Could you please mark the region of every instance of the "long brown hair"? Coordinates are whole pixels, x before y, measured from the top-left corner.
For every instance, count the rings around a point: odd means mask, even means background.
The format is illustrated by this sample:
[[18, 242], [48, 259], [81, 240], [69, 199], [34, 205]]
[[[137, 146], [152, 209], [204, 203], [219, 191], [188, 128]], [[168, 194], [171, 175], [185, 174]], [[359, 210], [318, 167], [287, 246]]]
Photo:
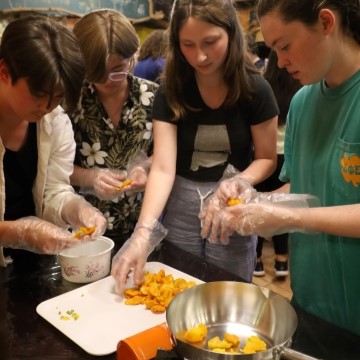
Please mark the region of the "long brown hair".
[[186, 100], [184, 87], [193, 75], [194, 71], [182, 55], [179, 42], [179, 31], [186, 20], [190, 17], [221, 27], [226, 30], [229, 39], [228, 54], [224, 64], [224, 79], [228, 87], [229, 91], [224, 103], [225, 108], [234, 106], [240, 97], [246, 99], [251, 97], [251, 87], [249, 74], [257, 72], [248, 55], [246, 41], [238, 17], [237, 12], [231, 0], [176, 0], [173, 5], [168, 32], [167, 57], [166, 56], [165, 77], [166, 97], [169, 105], [173, 112], [176, 121], [185, 114], [188, 110], [192, 109]]

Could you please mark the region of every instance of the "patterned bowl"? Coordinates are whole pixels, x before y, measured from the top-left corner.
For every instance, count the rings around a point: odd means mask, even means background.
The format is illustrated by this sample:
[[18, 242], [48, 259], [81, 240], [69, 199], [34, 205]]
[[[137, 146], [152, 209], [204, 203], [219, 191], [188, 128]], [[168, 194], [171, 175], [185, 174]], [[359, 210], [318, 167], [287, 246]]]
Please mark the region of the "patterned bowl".
[[101, 236], [95, 240], [82, 243], [76, 246], [63, 250], [59, 255], [59, 260], [61, 268], [61, 271], [63, 278], [71, 282], [78, 283], [89, 283], [100, 279], [109, 274], [110, 269], [111, 251], [114, 246], [114, 242], [107, 237]]

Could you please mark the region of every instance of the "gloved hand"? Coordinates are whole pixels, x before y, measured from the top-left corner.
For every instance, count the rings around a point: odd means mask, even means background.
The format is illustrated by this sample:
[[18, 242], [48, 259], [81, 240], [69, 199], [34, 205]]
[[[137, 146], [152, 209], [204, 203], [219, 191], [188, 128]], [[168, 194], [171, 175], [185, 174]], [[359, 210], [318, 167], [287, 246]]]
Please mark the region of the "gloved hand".
[[40, 219], [36, 217], [27, 217], [12, 221], [5, 222], [7, 227], [1, 236], [0, 241], [1, 246], [30, 251], [41, 254], [56, 254], [60, 252], [64, 249], [78, 244], [83, 241], [86, 241], [86, 238], [80, 239], [75, 238], [70, 232], [53, 224]]
[[112, 260], [112, 264], [111, 275], [115, 278], [116, 286], [116, 290], [118, 294], [122, 295], [124, 291], [126, 281], [131, 268], [134, 268], [134, 284], [139, 285], [143, 279], [143, 270], [148, 256], [162, 240], [168, 232], [161, 223], [154, 219], [147, 219], [137, 224], [133, 233], [129, 239], [124, 244]]
[[294, 232], [304, 232], [303, 225], [301, 218], [301, 214], [304, 208], [292, 208], [279, 203], [263, 202], [265, 203], [256, 203], [242, 204], [226, 208], [221, 212], [219, 224], [220, 228], [220, 240], [222, 241], [235, 232], [243, 236], [255, 234], [264, 238], [269, 238], [275, 235]]
[[91, 239], [94, 239], [101, 235], [103, 235], [106, 230], [107, 226], [107, 220], [100, 211], [89, 203], [82, 197], [78, 195], [73, 194], [72, 197], [65, 202], [62, 209], [62, 219], [74, 229], [74, 230], [80, 227], [84, 227], [89, 228], [95, 226], [95, 230], [90, 236]]
[[133, 158], [128, 164], [126, 169], [128, 174], [128, 177], [131, 181], [130, 188], [129, 186], [128, 190], [140, 191], [144, 191], [146, 185], [148, 176], [152, 161], [152, 159], [148, 157], [144, 151], [140, 149], [138, 149]]
[[302, 211], [312, 206], [316, 207], [320, 206], [320, 202], [318, 198], [305, 194], [273, 193], [253, 193], [251, 199], [247, 199], [245, 203], [233, 206], [226, 207], [217, 214], [212, 224], [205, 224], [209, 229], [212, 225], [212, 230], [210, 236], [210, 241], [216, 242], [219, 237], [222, 243], [228, 242], [228, 237], [235, 231], [243, 236], [255, 234], [264, 238], [269, 238], [278, 234], [294, 232], [304, 232], [301, 216]]
[[217, 197], [219, 203], [225, 207], [227, 203], [228, 199], [234, 198], [232, 199], [241, 198], [244, 202], [248, 202], [252, 198], [256, 191], [253, 187], [248, 181], [247, 179], [241, 177], [241, 173], [231, 178], [225, 179], [220, 181], [218, 186], [212, 197]]
[[101, 200], [111, 200], [117, 198], [119, 194], [119, 190], [118, 189], [127, 177], [127, 172], [123, 170], [117, 170], [105, 168], [99, 168], [96, 167], [88, 169], [84, 169], [82, 176], [84, 179], [84, 183], [88, 184], [92, 184], [92, 186], [88, 186], [80, 184], [80, 193], [87, 194], [92, 194], [96, 196]]
[[[249, 183], [246, 179], [242, 177], [241, 173], [235, 169], [232, 165], [228, 165], [224, 173], [224, 176], [220, 180], [213, 194], [205, 202], [204, 208], [200, 211], [199, 216], [202, 227], [201, 234], [202, 238], [207, 238], [211, 230], [211, 234], [209, 238], [210, 242], [216, 242], [219, 226], [221, 210], [225, 209], [228, 205], [228, 199], [240, 199], [244, 202], [249, 202], [256, 193], [256, 191]], [[227, 244], [229, 240], [223, 239], [223, 243]]]

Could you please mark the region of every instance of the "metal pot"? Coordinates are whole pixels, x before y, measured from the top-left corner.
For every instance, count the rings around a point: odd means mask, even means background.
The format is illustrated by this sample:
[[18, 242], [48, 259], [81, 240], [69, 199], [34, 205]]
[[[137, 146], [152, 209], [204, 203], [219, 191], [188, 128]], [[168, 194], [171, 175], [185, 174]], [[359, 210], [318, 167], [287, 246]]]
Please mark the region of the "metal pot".
[[[180, 356], [190, 360], [209, 360], [254, 359], [260, 360], [267, 359], [277, 359], [309, 360], [314, 358], [295, 351], [288, 348], [298, 323], [296, 312], [287, 299], [265, 288], [250, 284], [230, 281], [219, 281], [200, 284], [177, 295], [171, 302], [167, 310], [166, 317], [167, 324], [171, 332], [172, 341], [175, 349]], [[226, 332], [239, 335], [242, 347], [247, 337], [255, 334], [267, 343], [267, 349], [253, 354], [226, 354], [213, 352], [207, 348], [207, 341], [216, 336], [223, 338]], [[199, 323], [203, 323], [207, 326], [208, 332], [206, 339], [200, 343], [189, 343], [177, 336], [183, 331], [198, 325]]]

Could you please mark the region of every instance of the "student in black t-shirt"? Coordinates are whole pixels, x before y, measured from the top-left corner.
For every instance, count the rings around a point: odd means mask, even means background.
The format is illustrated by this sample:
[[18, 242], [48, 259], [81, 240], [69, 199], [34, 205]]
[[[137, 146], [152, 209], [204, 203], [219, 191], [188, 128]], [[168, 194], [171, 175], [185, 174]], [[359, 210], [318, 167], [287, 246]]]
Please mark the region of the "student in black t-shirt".
[[153, 109], [154, 155], [141, 214], [134, 232], [128, 241], [114, 258], [112, 272], [117, 281], [118, 291], [121, 291], [130, 267], [135, 266], [135, 283], [140, 281], [142, 268], [148, 253], [158, 240], [158, 220], [162, 214], [163, 224], [168, 230], [167, 240], [188, 251], [241, 277], [246, 281], [251, 281], [256, 259], [256, 248], [257, 238], [253, 236], [232, 236], [226, 245], [209, 241], [201, 236], [201, 223], [198, 216], [204, 200], [217, 187], [229, 163], [239, 171], [232, 179], [234, 183], [241, 181], [250, 188], [271, 175], [276, 165], [276, 135], [278, 108], [271, 88], [250, 60], [245, 39], [232, 0], [191, 0], [179, 0], [174, 3], [170, 23], [164, 80], [155, 96]]

